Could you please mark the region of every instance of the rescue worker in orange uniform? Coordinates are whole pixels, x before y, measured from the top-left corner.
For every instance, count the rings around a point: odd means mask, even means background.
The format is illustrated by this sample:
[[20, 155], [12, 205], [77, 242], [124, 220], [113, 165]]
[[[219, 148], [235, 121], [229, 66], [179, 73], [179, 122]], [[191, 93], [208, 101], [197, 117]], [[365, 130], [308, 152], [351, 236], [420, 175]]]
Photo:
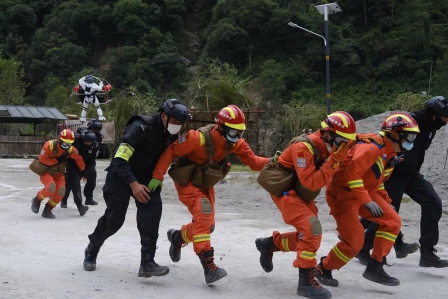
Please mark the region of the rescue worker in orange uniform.
[[[190, 179], [185, 186], [173, 179], [180, 201], [186, 206], [193, 217], [192, 222], [182, 226], [179, 230], [172, 229], [168, 230], [167, 235], [171, 245], [169, 251], [172, 262], [178, 262], [181, 257], [181, 246], [192, 242], [194, 251], [198, 255], [204, 270], [205, 279], [207, 284], [212, 283], [226, 276], [226, 271], [214, 264], [214, 250], [211, 245], [210, 236], [214, 229], [215, 219], [215, 192], [213, 186], [206, 188], [196, 187]], [[227, 155], [234, 153], [240, 161], [255, 171], [260, 171], [270, 159], [256, 156], [245, 140], [241, 138], [246, 127], [244, 114], [236, 105], [229, 105], [218, 112], [216, 123], [210, 131], [214, 149], [213, 162], [218, 163], [223, 161]], [[205, 165], [210, 161], [206, 149], [206, 138], [203, 132], [196, 130], [190, 130], [187, 134], [168, 147], [159, 160], [154, 171], [152, 179], [148, 186], [150, 190], [156, 188], [161, 185], [163, 177], [174, 158], [185, 156], [194, 164], [201, 166]]]
[[359, 220], [359, 216], [377, 223], [379, 227], [375, 237], [372, 255], [364, 273], [363, 277], [374, 282], [390, 286], [396, 286], [401, 283], [398, 279], [390, 276], [384, 271], [383, 266], [386, 262], [386, 258], [393, 246], [401, 227], [401, 219], [391, 204], [391, 200], [384, 188], [383, 182], [392, 173], [394, 165], [401, 161], [401, 157], [396, 154], [411, 149], [419, 131], [416, 121], [409, 115], [403, 112], [390, 114], [383, 123], [380, 133], [383, 137], [383, 142], [366, 144], [360, 143], [351, 148], [346, 158], [340, 165], [330, 180], [326, 190], [326, 199], [337, 225], [337, 229], [341, 241], [332, 248], [326, 257], [322, 257], [316, 269], [316, 277], [323, 285], [338, 286], [338, 281], [332, 277], [332, 270], [339, 269], [346, 265], [362, 248], [364, 240], [364, 229]]
[[316, 205], [314, 200], [317, 196], [321, 188], [325, 187], [340, 161], [344, 159], [353, 140], [356, 140], [356, 125], [353, 119], [347, 112], [337, 111], [327, 116], [321, 124], [321, 129], [303, 138], [296, 139], [280, 154], [278, 161], [283, 168], [294, 170], [297, 175], [299, 183], [309, 191], [303, 189], [286, 190], [280, 198], [271, 194], [272, 199], [280, 211], [285, 223], [294, 226], [296, 231], [284, 233], [274, 231], [272, 236], [267, 238], [258, 238], [255, 242], [257, 248], [260, 252], [260, 262], [263, 269], [270, 273], [273, 269], [272, 257], [274, 252], [279, 251], [283, 252], [296, 251], [296, 258], [292, 265], [299, 269], [299, 280], [297, 294], [305, 297], [325, 299], [332, 297], [331, 292], [324, 288], [315, 280], [316, 254], [320, 246], [322, 235], [322, 228], [318, 218]]
[[77, 149], [72, 146], [75, 139], [74, 133], [69, 129], [63, 129], [59, 135], [58, 140], [49, 140], [44, 145], [39, 156], [39, 162], [48, 168], [40, 177], [40, 180], [44, 186], [32, 200], [31, 210], [37, 214], [39, 211], [41, 203], [45, 198], [50, 197], [42, 213], [42, 217], [52, 219], [56, 218], [54, 214], [50, 211], [61, 201], [65, 194], [65, 180], [64, 176], [66, 159], [69, 158], [74, 160], [81, 172], [82, 181], [86, 179], [84, 174], [85, 164]]

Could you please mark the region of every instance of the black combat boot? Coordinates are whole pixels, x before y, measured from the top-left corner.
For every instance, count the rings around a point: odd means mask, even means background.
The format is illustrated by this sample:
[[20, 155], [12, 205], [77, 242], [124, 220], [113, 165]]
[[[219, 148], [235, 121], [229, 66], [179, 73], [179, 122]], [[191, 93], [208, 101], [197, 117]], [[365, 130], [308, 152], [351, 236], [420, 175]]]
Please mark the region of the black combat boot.
[[53, 207], [47, 203], [44, 208], [43, 212], [42, 212], [41, 216], [48, 219], [54, 219], [56, 218], [54, 214], [52, 214], [51, 209], [52, 211]]
[[141, 263], [138, 274], [138, 277], [143, 277], [162, 276], [167, 275], [169, 272], [169, 268], [165, 266], [161, 266], [157, 264], [154, 260], [155, 254], [155, 249], [150, 249], [146, 246], [142, 246], [141, 251]]
[[403, 237], [404, 237], [403, 233], [400, 231], [398, 235], [394, 244], [395, 254], [396, 252], [396, 258], [403, 258], [407, 257], [408, 254], [411, 254], [417, 251], [420, 247], [418, 243], [406, 243], [403, 241]]
[[96, 260], [100, 247], [95, 246], [91, 241], [86, 248], [85, 251], [85, 258], [83, 264], [85, 271], [92, 271], [96, 270]]
[[94, 201], [93, 198], [86, 198], [85, 203], [85, 205], [98, 205], [98, 202]]
[[204, 270], [205, 280], [207, 284], [215, 282], [220, 279], [226, 276], [227, 272], [223, 269], [218, 267], [214, 262], [214, 251], [212, 247], [211, 250], [202, 252], [198, 254], [198, 256], [200, 260]]
[[331, 286], [338, 286], [339, 284], [338, 280], [334, 279], [332, 276], [332, 270], [329, 270], [324, 267], [323, 264], [325, 257], [321, 257], [321, 261], [320, 262], [316, 267], [315, 276], [316, 278], [321, 284]]
[[81, 217], [82, 216], [87, 212], [89, 208], [88, 206], [81, 205], [77, 207]]
[[273, 242], [273, 236], [266, 238], [256, 238], [255, 242], [257, 249], [260, 253], [260, 263], [265, 272], [271, 272], [273, 269], [273, 261], [272, 263], [273, 256], [273, 252], [279, 251], [279, 247], [278, 249]]
[[320, 285], [319, 283], [315, 278], [315, 268], [299, 268], [299, 279], [297, 291], [297, 294], [301, 296], [308, 297], [312, 299], [327, 299], [332, 298], [331, 292]]
[[37, 214], [39, 211], [41, 203], [41, 201], [36, 198], [38, 197], [34, 197], [31, 202], [32, 203], [31, 208], [32, 211]]
[[184, 243], [180, 230], [171, 229], [167, 231], [167, 237], [171, 244], [169, 249], [169, 253], [170, 257], [173, 262], [179, 262], [181, 258], [181, 249], [183, 245], [188, 243]]
[[60, 207], [63, 208], [67, 208], [67, 201], [65, 200], [64, 202], [64, 200], [60, 202]]
[[433, 248], [428, 248], [420, 247], [420, 251], [421, 255], [419, 263], [419, 266], [424, 267], [430, 267], [441, 268], [448, 267], [448, 260], [443, 260], [438, 257], [435, 253], [438, 251]]
[[361, 264], [367, 266], [371, 258], [370, 252], [369, 250], [361, 249], [355, 257], [358, 259]]
[[377, 261], [373, 258], [371, 258], [368, 264], [364, 273], [363, 272], [363, 277], [374, 282], [385, 285], [390, 286], [398, 286], [401, 282], [396, 278], [390, 276], [384, 271], [383, 266], [385, 264], [387, 265], [384, 257], [382, 262]]

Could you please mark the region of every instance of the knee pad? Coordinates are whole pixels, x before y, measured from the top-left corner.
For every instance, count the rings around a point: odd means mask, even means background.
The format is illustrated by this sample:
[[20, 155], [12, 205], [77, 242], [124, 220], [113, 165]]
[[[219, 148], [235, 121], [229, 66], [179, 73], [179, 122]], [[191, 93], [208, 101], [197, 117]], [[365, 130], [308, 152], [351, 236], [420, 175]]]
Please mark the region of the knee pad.
[[53, 181], [51, 184], [50, 182], [49, 188], [49, 192], [53, 194], [56, 190], [56, 185]]
[[215, 225], [211, 225], [210, 228], [210, 234], [214, 232], [215, 228]]
[[212, 214], [212, 206], [210, 202], [207, 198], [201, 198], [200, 200], [201, 208], [201, 212], [206, 215]]
[[58, 194], [59, 195], [60, 195], [64, 196], [66, 191], [66, 190], [65, 186], [63, 186], [59, 189]]
[[311, 232], [313, 236], [318, 236], [322, 234], [322, 227], [320, 222], [318, 218], [314, 216], [309, 219], [311, 227]]

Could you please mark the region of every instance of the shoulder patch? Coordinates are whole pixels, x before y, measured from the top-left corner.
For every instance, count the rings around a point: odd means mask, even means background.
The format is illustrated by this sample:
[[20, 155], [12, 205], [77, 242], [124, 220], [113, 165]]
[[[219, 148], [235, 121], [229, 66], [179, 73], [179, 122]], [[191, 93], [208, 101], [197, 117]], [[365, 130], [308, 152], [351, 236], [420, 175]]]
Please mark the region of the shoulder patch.
[[303, 157], [297, 157], [296, 162], [298, 168], [305, 168], [306, 166], [306, 159], [303, 155]]
[[185, 142], [187, 138], [187, 134], [186, 133], [181, 135], [178, 137], [178, 143], [180, 144]]
[[42, 149], [40, 153], [40, 155], [44, 155], [45, 153], [44, 149]]

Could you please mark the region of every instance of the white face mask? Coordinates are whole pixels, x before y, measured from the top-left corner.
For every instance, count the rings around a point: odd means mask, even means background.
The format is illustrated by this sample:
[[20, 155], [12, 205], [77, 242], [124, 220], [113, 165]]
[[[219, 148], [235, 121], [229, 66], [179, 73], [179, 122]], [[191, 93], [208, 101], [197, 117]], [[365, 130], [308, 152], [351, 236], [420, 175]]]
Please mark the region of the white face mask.
[[180, 130], [182, 126], [183, 125], [179, 125], [171, 124], [169, 122], [167, 129], [170, 134], [173, 135], [177, 134]]
[[332, 151], [332, 147], [328, 144], [327, 145], [326, 143], [328, 152], [331, 152]]

